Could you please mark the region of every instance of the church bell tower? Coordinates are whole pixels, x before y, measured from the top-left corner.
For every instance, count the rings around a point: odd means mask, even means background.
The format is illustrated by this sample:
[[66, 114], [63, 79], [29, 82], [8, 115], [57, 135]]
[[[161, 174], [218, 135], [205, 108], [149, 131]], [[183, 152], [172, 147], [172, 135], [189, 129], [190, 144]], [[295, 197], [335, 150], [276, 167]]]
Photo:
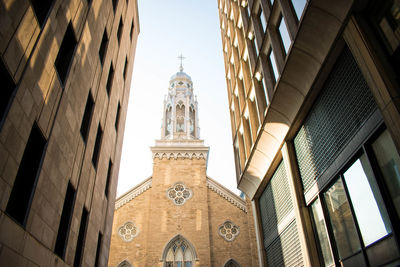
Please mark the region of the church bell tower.
[[182, 61], [183, 57], [180, 55], [181, 62], [179, 71], [170, 78], [168, 92], [164, 100], [163, 109], [163, 115], [161, 131], [161, 139], [156, 141], [156, 145], [151, 148], [153, 153], [153, 158], [157, 157], [161, 159], [162, 157], [187, 158], [198, 157], [205, 158], [207, 162], [209, 148], [204, 146], [204, 141], [200, 139], [200, 130], [198, 116], [198, 104], [196, 96], [193, 93], [193, 83], [191, 77], [183, 71]]

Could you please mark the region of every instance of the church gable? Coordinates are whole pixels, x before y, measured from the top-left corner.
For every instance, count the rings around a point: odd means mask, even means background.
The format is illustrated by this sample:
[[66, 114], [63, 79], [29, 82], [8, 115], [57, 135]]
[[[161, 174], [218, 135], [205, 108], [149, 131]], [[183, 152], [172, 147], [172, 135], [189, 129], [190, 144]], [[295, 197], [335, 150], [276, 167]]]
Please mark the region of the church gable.
[[238, 196], [225, 187], [209, 177], [207, 177], [207, 187], [238, 208], [247, 213], [247, 209], [245, 200], [242, 199]]
[[118, 198], [116, 199], [115, 206], [115, 210], [119, 209], [121, 207], [129, 202], [149, 189], [150, 187], [151, 189], [152, 181], [152, 177], [149, 177], [141, 183], [136, 186]]

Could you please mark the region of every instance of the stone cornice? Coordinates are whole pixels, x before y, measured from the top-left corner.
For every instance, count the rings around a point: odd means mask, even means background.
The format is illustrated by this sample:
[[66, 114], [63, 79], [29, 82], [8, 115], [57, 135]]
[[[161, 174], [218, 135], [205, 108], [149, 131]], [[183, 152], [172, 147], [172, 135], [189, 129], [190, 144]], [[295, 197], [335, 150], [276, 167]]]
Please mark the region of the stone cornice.
[[151, 188], [152, 182], [152, 177], [149, 177], [141, 183], [130, 190], [118, 198], [116, 199], [115, 206], [115, 210], [116, 210], [132, 200], [144, 192]]
[[202, 140], [194, 140], [178, 142], [174, 141], [173, 142], [169, 141], [165, 141], [157, 140], [156, 142], [156, 146], [151, 147], [152, 155], [153, 159], [158, 158], [160, 159], [164, 158], [169, 159], [176, 159], [180, 158], [189, 159], [200, 159], [202, 158], [208, 161], [208, 157], [209, 147], [204, 146]]
[[207, 176], [207, 184], [208, 188], [215, 192], [222, 197], [243, 211], [247, 213], [247, 209], [246, 202], [241, 198], [228, 189], [211, 178]]

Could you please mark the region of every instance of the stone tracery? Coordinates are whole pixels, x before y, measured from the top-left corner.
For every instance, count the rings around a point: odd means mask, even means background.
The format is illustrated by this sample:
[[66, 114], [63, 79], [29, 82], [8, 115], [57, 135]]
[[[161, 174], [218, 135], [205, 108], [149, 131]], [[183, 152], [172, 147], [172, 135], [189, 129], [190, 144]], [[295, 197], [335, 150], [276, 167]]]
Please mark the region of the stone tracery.
[[118, 228], [118, 233], [121, 238], [126, 242], [130, 242], [131, 241], [138, 235], [139, 231], [139, 230], [133, 222], [128, 221], [125, 224]]
[[218, 231], [218, 232], [222, 238], [223, 237], [226, 241], [230, 242], [234, 240], [239, 234], [240, 231], [239, 230], [240, 228], [232, 222], [228, 220], [223, 223], [223, 224], [219, 226]]
[[192, 197], [192, 190], [186, 187], [185, 184], [178, 182], [180, 183], [177, 183], [172, 187], [167, 190], [167, 197], [172, 200], [174, 204], [178, 205], [182, 205], [188, 200]]

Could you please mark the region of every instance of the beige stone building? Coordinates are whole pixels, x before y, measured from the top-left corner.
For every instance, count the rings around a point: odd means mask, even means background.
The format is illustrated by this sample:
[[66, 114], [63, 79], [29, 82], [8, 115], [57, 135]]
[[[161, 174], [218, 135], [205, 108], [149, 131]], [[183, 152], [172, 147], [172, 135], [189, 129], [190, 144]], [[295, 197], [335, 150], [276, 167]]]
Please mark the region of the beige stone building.
[[191, 267], [198, 266], [258, 266], [253, 216], [248, 202], [233, 193], [207, 175], [207, 162], [209, 149], [199, 137], [199, 129], [197, 102], [193, 92], [193, 84], [191, 78], [181, 70], [170, 78], [167, 98], [164, 102], [164, 110], [161, 137], [151, 149], [153, 156], [153, 175], [117, 199], [111, 242], [109, 267], [136, 266]]
[[232, 126], [232, 136], [235, 154], [238, 187], [252, 200], [261, 266], [399, 266], [400, 262], [400, 82], [400, 2], [393, 0], [218, 0], [221, 33]]
[[133, 64], [139, 27], [137, 4], [135, 0], [0, 0], [0, 240], [0, 266], [105, 266], [108, 261], [108, 256], [117, 180]]

